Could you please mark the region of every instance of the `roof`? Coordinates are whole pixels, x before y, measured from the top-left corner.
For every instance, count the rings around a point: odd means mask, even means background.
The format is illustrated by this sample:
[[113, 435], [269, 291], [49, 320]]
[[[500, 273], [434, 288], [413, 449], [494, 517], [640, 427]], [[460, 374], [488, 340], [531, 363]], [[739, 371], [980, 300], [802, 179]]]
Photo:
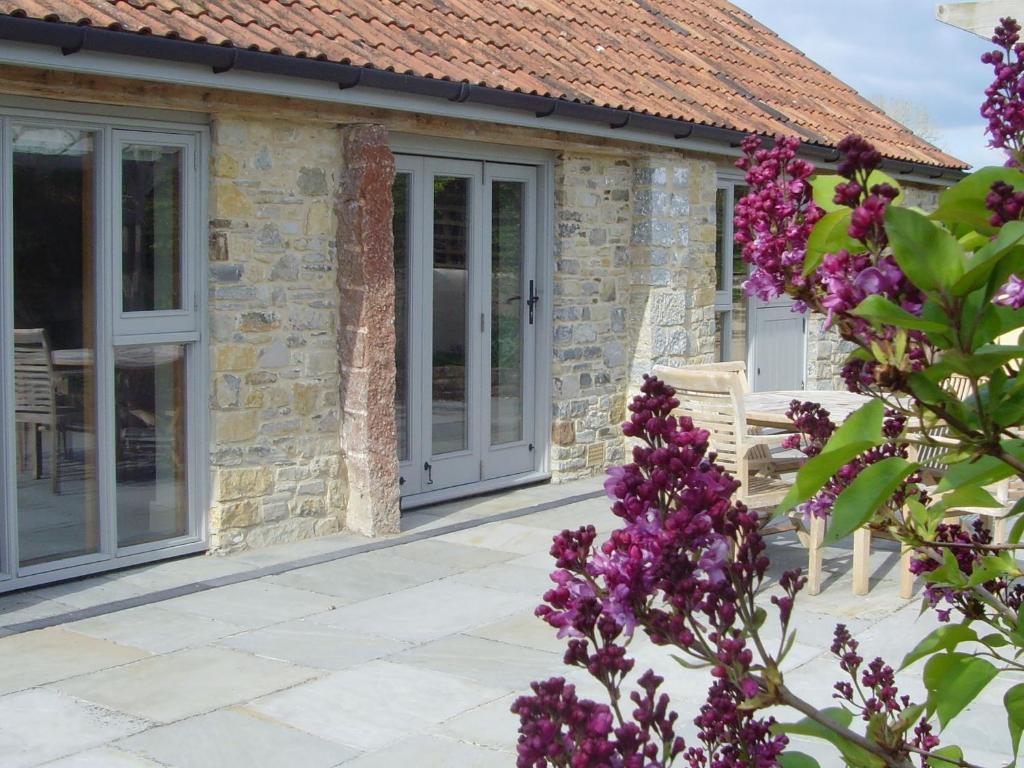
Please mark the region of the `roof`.
[[747, 132], [797, 135], [806, 142], [833, 146], [851, 131], [867, 137], [886, 157], [945, 168], [963, 168], [967, 165], [919, 138], [745, 12], [722, 0], [227, 0], [0, 0], [0, 14], [103, 28], [378, 69], [572, 101]]

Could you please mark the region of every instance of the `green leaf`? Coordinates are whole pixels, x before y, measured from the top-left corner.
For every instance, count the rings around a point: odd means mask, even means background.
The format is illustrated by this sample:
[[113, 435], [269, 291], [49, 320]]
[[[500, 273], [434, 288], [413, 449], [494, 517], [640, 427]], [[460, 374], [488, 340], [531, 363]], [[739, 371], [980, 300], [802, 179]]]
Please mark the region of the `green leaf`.
[[926, 665], [924, 672], [924, 682], [929, 694], [929, 711], [937, 713], [941, 725], [944, 729], [987, 685], [998, 674], [998, 669], [985, 659], [966, 654], [953, 652], [933, 656]]
[[[929, 762], [932, 768], [959, 768], [963, 760], [963, 752], [960, 747], [953, 745], [949, 745], [936, 750], [931, 754], [935, 756], [929, 758]], [[948, 758], [946, 761], [940, 758]]]
[[984, 285], [1005, 252], [1024, 240], [1024, 222], [1018, 221], [1006, 223], [999, 231], [997, 237], [978, 249], [975, 253], [967, 258], [965, 274], [957, 281], [953, 288], [954, 295], [962, 296]]
[[848, 417], [832, 436], [820, 454], [810, 459], [798, 472], [793, 485], [778, 509], [779, 514], [785, 513], [814, 494], [844, 465], [857, 456], [882, 442], [881, 427], [884, 415], [884, 407], [880, 401], [873, 399]]
[[677, 662], [681, 666], [686, 669], [697, 670], [704, 669], [710, 666], [710, 664], [703, 662], [692, 662], [674, 654], [670, 654], [671, 658]]
[[841, 492], [834, 503], [828, 529], [824, 539], [825, 544], [833, 544], [849, 535], [868, 522], [889, 498], [904, 479], [920, 466], [898, 457], [890, 457], [868, 466], [860, 472], [850, 485]]
[[924, 331], [930, 333], [943, 333], [949, 331], [950, 325], [925, 320], [913, 315], [879, 294], [872, 294], [863, 300], [856, 308], [852, 310], [851, 314], [876, 322], [901, 328]]
[[983, 235], [993, 235], [997, 230], [989, 222], [992, 212], [985, 207], [984, 201], [993, 183], [1000, 181], [1006, 182], [1016, 189], [1024, 189], [1024, 174], [1019, 169], [1000, 167], [985, 167], [976, 171], [945, 191], [940, 195], [938, 208], [931, 214], [931, 218], [948, 223], [961, 222]]
[[1006, 576], [1013, 578], [1020, 575], [1020, 570], [1014, 558], [1007, 552], [983, 557], [981, 563], [973, 568], [967, 586], [971, 587], [986, 583], [995, 579]]
[[[772, 728], [772, 732], [809, 736], [827, 741], [837, 748], [850, 765], [861, 766], [868, 768], [883, 768], [885, 764], [882, 760], [858, 746], [851, 743], [828, 727], [808, 718], [805, 718], [796, 723], [776, 723]], [[852, 714], [841, 708], [834, 708], [820, 710], [821, 715], [841, 726], [849, 728], [853, 719]]]
[[815, 224], [808, 239], [803, 270], [805, 276], [810, 274], [821, 264], [823, 257], [826, 253], [834, 253], [844, 248], [861, 248], [860, 244], [849, 237], [848, 230], [852, 212], [848, 207], [827, 214]]
[[950, 465], [936, 488], [936, 493], [941, 493], [967, 485], [984, 486], [997, 482], [1014, 474], [1013, 470], [1009, 465], [994, 457], [984, 456], [974, 461]]
[[1004, 696], [1004, 705], [1006, 709], [1014, 756], [1018, 754], [1022, 733], [1024, 733], [1024, 683], [1020, 683], [1009, 689]]
[[895, 259], [903, 271], [912, 282], [926, 292], [951, 289], [963, 275], [964, 269], [965, 253], [956, 238], [923, 215], [906, 209], [890, 206], [885, 211], [886, 230]]
[[933, 519], [945, 517], [949, 510], [980, 507], [985, 508], [998, 508], [1004, 505], [997, 500], [984, 487], [976, 485], [963, 485], [946, 494], [942, 495], [938, 501], [928, 508], [929, 518]]
[[820, 768], [820, 764], [812, 757], [804, 753], [792, 751], [787, 751], [778, 757], [779, 764], [784, 768]]
[[921, 640], [915, 648], [906, 655], [900, 667], [901, 671], [923, 657], [942, 651], [951, 651], [960, 643], [978, 640], [976, 631], [965, 625], [958, 624], [941, 626], [934, 630]]

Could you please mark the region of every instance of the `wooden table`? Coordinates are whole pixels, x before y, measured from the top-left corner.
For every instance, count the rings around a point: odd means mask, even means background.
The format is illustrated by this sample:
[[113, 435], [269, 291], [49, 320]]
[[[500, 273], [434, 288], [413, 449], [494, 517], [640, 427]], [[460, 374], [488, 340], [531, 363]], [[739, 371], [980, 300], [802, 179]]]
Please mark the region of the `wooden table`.
[[746, 422], [751, 425], [787, 430], [793, 430], [793, 424], [786, 415], [792, 401], [819, 403], [829, 411], [831, 420], [838, 425], [843, 423], [849, 416], [871, 399], [865, 396], [845, 391], [827, 390], [795, 390], [793, 391], [770, 391], [746, 393], [743, 398]]

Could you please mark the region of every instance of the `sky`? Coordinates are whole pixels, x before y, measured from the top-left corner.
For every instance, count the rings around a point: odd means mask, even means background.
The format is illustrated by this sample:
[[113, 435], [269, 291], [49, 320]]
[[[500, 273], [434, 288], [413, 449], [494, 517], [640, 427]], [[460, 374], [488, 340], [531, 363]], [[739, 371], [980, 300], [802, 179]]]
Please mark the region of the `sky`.
[[1003, 159], [999, 152], [988, 147], [979, 108], [984, 96], [983, 92], [992, 79], [991, 68], [979, 61], [980, 55], [995, 46], [980, 37], [935, 20], [935, 0], [731, 0], [868, 99], [882, 98], [892, 102], [907, 102], [926, 113], [936, 135], [936, 145], [973, 166], [1002, 165]]

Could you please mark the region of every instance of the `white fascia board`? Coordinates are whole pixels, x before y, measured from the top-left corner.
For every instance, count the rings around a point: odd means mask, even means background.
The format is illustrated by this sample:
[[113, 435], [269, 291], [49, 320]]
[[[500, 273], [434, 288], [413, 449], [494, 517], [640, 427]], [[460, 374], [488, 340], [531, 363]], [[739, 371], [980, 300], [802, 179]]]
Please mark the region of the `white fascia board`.
[[[109, 76], [154, 82], [309, 100], [344, 105], [382, 109], [566, 133], [709, 154], [732, 159], [740, 157], [741, 149], [720, 143], [690, 139], [678, 139], [623, 127], [617, 129], [556, 116], [538, 118], [527, 112], [470, 103], [458, 103], [435, 98], [360, 87], [341, 89], [335, 84], [303, 79], [239, 71], [228, 71], [217, 75], [205, 66], [86, 51], [65, 55], [54, 47], [4, 41], [0, 45], [0, 63], [93, 75]], [[949, 186], [951, 181], [931, 178], [918, 174], [905, 174], [901, 179], [933, 186]], [[819, 168], [833, 168], [834, 164], [819, 162]]]

